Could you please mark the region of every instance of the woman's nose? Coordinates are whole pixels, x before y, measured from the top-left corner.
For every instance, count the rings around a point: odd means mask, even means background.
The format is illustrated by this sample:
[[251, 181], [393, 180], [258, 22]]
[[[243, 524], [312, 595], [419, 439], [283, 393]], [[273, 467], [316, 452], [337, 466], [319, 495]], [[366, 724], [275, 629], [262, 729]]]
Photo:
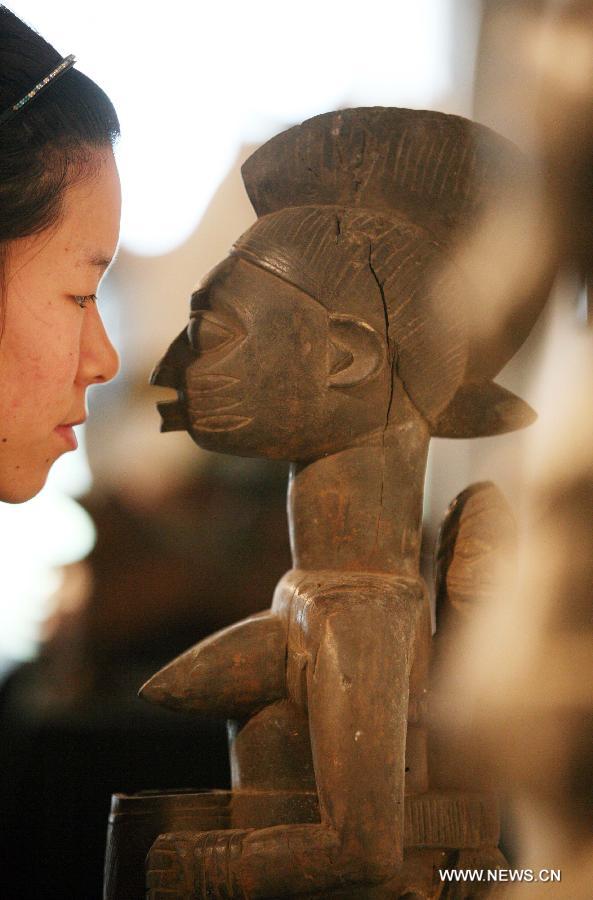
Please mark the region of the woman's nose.
[[183, 374], [186, 367], [194, 357], [188, 338], [186, 329], [184, 329], [171, 344], [164, 356], [156, 365], [150, 377], [150, 384], [178, 389], [183, 389]]
[[85, 309], [85, 320], [81, 337], [80, 358], [78, 380], [86, 384], [99, 383], [104, 383], [113, 379], [119, 370], [119, 357], [106, 331], [98, 309], [93, 306]]

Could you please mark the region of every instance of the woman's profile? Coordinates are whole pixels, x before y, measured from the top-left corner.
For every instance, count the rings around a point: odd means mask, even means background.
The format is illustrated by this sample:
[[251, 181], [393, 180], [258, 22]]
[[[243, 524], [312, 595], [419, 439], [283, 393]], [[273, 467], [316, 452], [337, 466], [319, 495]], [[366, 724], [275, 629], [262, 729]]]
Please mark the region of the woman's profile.
[[77, 447], [73, 427], [86, 419], [85, 397], [88, 386], [109, 381], [118, 370], [118, 357], [104, 329], [96, 303], [99, 283], [115, 252], [119, 235], [120, 187], [112, 146], [119, 133], [118, 119], [110, 100], [94, 82], [73, 67], [74, 57], [63, 57], [45, 40], [4, 6], [0, 10], [0, 500], [16, 503], [32, 498], [43, 486], [52, 463], [64, 453]]

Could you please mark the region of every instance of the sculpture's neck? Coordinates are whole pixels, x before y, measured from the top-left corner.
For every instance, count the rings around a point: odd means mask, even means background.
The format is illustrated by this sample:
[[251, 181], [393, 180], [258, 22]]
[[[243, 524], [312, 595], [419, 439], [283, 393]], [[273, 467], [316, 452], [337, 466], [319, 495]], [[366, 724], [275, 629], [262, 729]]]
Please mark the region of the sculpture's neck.
[[423, 492], [429, 436], [427, 424], [416, 416], [389, 426], [383, 434], [369, 438], [366, 443], [305, 464], [292, 464], [288, 498], [289, 524], [294, 567], [306, 569], [329, 569], [388, 572], [412, 577], [418, 574], [421, 533]]

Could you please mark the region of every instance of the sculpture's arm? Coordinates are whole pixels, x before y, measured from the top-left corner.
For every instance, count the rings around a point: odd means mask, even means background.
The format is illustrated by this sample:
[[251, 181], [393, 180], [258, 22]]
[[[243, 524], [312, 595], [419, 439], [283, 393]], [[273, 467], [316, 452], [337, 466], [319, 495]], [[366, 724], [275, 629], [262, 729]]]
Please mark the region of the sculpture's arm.
[[285, 825], [262, 829], [161, 835], [149, 853], [148, 880], [156, 898], [159, 889], [179, 890], [170, 896], [273, 898], [296, 895], [329, 890], [345, 885], [381, 883], [395, 874], [402, 861], [404, 768], [409, 673], [416, 625], [422, 605], [411, 601], [409, 591], [404, 600], [349, 597], [322, 608], [312, 629], [318, 640], [308, 673], [309, 717], [321, 816], [321, 824]]
[[286, 655], [287, 629], [285, 623], [274, 613], [266, 611], [234, 624], [193, 646], [151, 677], [140, 690], [140, 697], [171, 708], [213, 717], [243, 717], [268, 704], [286, 696]]
[[322, 820], [337, 836], [345, 875], [368, 881], [382, 881], [397, 869], [403, 854], [403, 811], [406, 737], [410, 672], [415, 634], [423, 603], [411, 601], [410, 592], [401, 597], [364, 599], [348, 598], [328, 613], [314, 666], [309, 674], [309, 714], [314, 761]]

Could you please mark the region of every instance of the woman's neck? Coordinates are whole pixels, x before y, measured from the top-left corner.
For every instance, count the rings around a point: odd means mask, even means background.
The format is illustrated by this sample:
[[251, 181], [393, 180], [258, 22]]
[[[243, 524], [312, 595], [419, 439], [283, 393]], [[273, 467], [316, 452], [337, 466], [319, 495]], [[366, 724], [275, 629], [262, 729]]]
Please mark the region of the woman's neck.
[[293, 563], [296, 568], [386, 572], [413, 577], [418, 574], [422, 517], [423, 490], [429, 438], [428, 427], [415, 411], [410, 414], [406, 397], [398, 414], [384, 431], [369, 436], [363, 443], [305, 464], [296, 463], [291, 466], [288, 499], [288, 514]]

